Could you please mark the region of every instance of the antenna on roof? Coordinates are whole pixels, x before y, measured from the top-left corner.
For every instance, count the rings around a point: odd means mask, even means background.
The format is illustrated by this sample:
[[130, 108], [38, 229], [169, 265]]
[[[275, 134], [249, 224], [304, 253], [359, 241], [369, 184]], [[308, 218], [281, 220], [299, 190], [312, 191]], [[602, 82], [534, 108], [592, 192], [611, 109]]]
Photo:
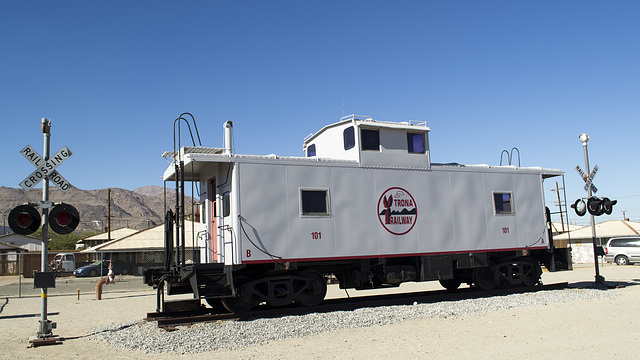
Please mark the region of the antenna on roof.
[[344, 111], [344, 100], [342, 97], [341, 101], [342, 99], [342, 116], [344, 117], [345, 112]]

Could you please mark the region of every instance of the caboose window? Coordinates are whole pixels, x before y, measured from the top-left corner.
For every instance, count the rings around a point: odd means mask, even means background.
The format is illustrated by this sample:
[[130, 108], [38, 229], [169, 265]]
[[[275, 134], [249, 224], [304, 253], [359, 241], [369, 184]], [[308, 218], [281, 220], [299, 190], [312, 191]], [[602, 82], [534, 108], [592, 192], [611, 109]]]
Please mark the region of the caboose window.
[[344, 150], [348, 150], [354, 147], [355, 145], [355, 134], [354, 127], [353, 126], [346, 128], [343, 132]]
[[421, 133], [407, 133], [407, 137], [408, 151], [410, 153], [414, 153], [421, 154], [425, 153], [424, 140], [424, 135]]
[[362, 150], [372, 150], [379, 151], [380, 149], [379, 130], [361, 129], [361, 134]]
[[504, 192], [497, 193], [497, 192], [493, 194], [494, 200], [495, 214], [514, 214], [513, 208], [512, 195], [511, 193], [502, 193]]
[[316, 146], [314, 143], [307, 148], [307, 157], [315, 157], [316, 155]]
[[230, 214], [230, 194], [229, 192], [225, 192], [223, 195], [223, 203], [222, 201], [223, 209], [223, 217], [228, 217]]
[[329, 203], [328, 190], [315, 190], [301, 189], [300, 193], [301, 211], [302, 216], [329, 216]]

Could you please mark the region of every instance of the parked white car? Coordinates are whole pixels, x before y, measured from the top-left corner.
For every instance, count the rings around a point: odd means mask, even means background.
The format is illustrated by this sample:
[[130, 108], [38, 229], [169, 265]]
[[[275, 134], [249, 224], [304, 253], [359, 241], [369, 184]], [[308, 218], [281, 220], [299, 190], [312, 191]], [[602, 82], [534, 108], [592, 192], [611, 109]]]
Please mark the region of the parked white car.
[[617, 264], [618, 265], [628, 265], [636, 262], [640, 262], [640, 237], [637, 236], [633, 237], [627, 237], [611, 238], [608, 242], [605, 248], [605, 261]]

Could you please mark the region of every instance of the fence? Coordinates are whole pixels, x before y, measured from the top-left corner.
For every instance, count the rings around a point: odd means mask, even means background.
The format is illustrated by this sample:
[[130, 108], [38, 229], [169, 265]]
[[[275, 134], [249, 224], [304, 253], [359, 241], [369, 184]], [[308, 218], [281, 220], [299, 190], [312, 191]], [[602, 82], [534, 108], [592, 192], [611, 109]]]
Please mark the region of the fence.
[[[41, 253], [2, 253], [0, 257], [0, 298], [40, 296], [40, 288], [34, 288], [33, 272], [41, 270]], [[100, 277], [77, 278], [69, 274], [57, 274], [54, 288], [48, 288], [48, 296], [65, 295], [94, 294], [96, 284]], [[144, 284], [141, 276], [133, 275], [122, 276], [117, 275], [115, 284], [102, 287], [104, 292], [135, 291], [152, 291], [151, 287]], [[50, 253], [47, 264], [55, 257], [55, 253]], [[82, 256], [79, 256], [80, 261], [85, 262]]]
[[[21, 275], [25, 277], [32, 278], [34, 272], [41, 271], [41, 262], [42, 256], [40, 252], [34, 252], [32, 253], [0, 253], [0, 276]], [[89, 254], [75, 253], [75, 262], [81, 264], [89, 263], [91, 259]], [[49, 265], [57, 254], [56, 252], [50, 252], [46, 263]]]

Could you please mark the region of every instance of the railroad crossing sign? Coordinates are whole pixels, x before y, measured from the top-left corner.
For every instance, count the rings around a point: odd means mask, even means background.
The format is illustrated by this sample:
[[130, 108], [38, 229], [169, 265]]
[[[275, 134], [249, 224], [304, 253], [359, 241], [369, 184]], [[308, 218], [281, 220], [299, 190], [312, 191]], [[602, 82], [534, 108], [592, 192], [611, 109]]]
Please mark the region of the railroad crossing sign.
[[576, 166], [576, 170], [581, 176], [585, 182], [584, 190], [588, 192], [589, 187], [591, 187], [591, 189], [594, 194], [597, 193], [597, 189], [595, 185], [592, 182], [599, 168], [596, 164], [593, 169], [589, 175], [587, 176], [579, 166]]
[[46, 161], [29, 145], [22, 149], [21, 154], [35, 166], [36, 170], [19, 183], [20, 186], [26, 191], [30, 190], [46, 177], [64, 192], [68, 191], [72, 185], [55, 169], [73, 154], [66, 146], [65, 146], [52, 156]]

